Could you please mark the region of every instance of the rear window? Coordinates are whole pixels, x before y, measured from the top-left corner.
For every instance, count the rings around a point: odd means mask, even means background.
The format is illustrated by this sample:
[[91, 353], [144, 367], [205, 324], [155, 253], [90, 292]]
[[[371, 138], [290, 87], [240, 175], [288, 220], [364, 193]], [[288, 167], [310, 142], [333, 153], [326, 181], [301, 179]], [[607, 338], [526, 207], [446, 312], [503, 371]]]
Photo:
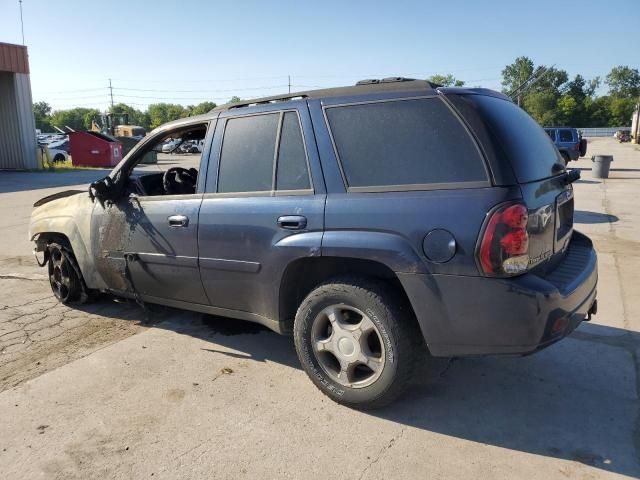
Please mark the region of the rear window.
[[469, 99], [474, 103], [491, 132], [496, 138], [513, 168], [518, 183], [525, 183], [550, 177], [556, 174], [553, 170], [553, 166], [561, 161], [556, 148], [543, 128], [530, 116], [523, 110], [509, 100], [483, 95], [470, 95]]
[[432, 185], [465, 182], [477, 182], [488, 181], [483, 159], [474, 143], [460, 122], [439, 98], [371, 103], [327, 108], [326, 113], [346, 182], [348, 187], [383, 187]]
[[560, 130], [559, 131], [559, 136], [560, 142], [572, 142], [573, 140], [573, 134], [571, 130], [567, 129], [562, 129]]

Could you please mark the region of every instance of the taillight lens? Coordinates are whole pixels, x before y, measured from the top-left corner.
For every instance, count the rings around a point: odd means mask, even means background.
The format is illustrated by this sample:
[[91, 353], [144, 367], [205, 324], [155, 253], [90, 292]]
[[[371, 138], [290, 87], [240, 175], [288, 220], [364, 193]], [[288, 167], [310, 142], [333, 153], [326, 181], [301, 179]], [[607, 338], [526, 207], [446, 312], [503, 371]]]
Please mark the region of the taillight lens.
[[528, 249], [529, 245], [529, 237], [527, 231], [528, 211], [525, 205], [517, 203], [503, 206], [493, 212], [487, 223], [480, 243], [479, 256], [480, 265], [485, 274], [491, 276], [509, 276], [524, 273], [528, 269], [529, 261]]

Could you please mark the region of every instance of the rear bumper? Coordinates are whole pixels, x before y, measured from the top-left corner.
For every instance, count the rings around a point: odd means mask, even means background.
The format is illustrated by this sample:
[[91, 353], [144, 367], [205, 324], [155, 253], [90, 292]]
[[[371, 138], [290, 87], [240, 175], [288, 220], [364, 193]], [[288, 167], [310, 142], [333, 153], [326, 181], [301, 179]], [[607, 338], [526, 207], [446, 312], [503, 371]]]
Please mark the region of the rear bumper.
[[435, 356], [488, 355], [499, 354], [528, 354], [550, 345], [572, 332], [593, 310], [596, 298], [597, 276], [597, 257], [591, 241], [579, 232], [574, 232], [566, 256], [553, 272], [543, 277], [531, 273], [510, 279], [445, 275], [397, 274], [412, 304], [431, 354]]

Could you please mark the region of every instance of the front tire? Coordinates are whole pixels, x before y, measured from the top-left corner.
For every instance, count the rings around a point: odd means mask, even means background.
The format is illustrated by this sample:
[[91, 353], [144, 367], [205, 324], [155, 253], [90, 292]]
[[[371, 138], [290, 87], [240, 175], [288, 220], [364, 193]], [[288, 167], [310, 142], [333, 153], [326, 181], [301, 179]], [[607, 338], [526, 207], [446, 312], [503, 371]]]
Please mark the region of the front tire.
[[54, 295], [62, 304], [83, 303], [88, 299], [79, 268], [71, 251], [65, 247], [57, 243], [52, 243], [48, 245], [48, 269], [50, 285]]
[[304, 369], [315, 385], [327, 396], [340, 404], [359, 409], [379, 408], [395, 400], [404, 390], [411, 378], [417, 352], [421, 350], [420, 334], [411, 311], [390, 286], [364, 279], [345, 279], [334, 280], [319, 286], [308, 295], [299, 307], [294, 324], [294, 337], [297, 354]]

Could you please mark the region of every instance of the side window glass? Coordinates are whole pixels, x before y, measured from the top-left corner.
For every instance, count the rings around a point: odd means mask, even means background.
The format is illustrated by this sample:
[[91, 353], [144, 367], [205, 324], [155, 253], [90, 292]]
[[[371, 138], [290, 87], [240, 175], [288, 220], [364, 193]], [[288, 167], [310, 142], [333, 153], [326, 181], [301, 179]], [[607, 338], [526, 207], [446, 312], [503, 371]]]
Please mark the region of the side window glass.
[[551, 140], [555, 142], [556, 141], [556, 137], [555, 130], [546, 130], [547, 133], [551, 139]]
[[561, 142], [572, 142], [573, 140], [573, 135], [571, 131], [572, 130], [564, 129], [563, 130], [559, 130], [559, 137]]
[[284, 115], [281, 132], [277, 165], [276, 184], [276, 190], [288, 190], [311, 189], [304, 144], [297, 113], [293, 112], [286, 112]]
[[487, 177], [484, 162], [471, 138], [460, 122], [439, 98], [404, 100], [330, 107], [325, 110], [348, 187], [376, 187], [435, 184], [441, 183], [486, 181]]
[[268, 191], [272, 189], [274, 155], [279, 117], [278, 113], [227, 119], [223, 140], [220, 161], [218, 184], [218, 192], [251, 192]]

